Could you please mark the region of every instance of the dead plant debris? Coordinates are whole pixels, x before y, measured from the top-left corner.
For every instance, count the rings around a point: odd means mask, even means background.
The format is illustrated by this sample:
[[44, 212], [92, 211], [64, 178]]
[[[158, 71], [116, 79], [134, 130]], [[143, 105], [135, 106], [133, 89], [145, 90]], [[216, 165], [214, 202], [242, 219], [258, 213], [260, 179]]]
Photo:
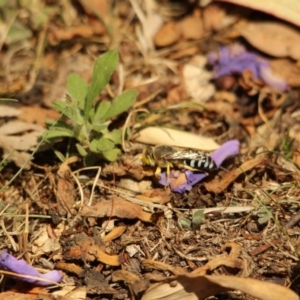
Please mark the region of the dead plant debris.
[[[299, 168], [300, 128], [299, 1], [249, 1], [222, 0], [206, 1], [109, 0], [37, 1], [2, 1], [0, 27], [0, 110], [1, 184], [0, 199], [0, 247], [1, 299], [29, 300], [74, 299], [194, 299], [299, 300], [300, 206]], [[187, 156], [141, 156], [146, 146], [162, 145], [190, 149]], [[45, 144], [46, 123], [63, 131], [60, 137]], [[213, 171], [203, 167], [200, 151], [204, 151], [215, 162]], [[107, 62], [100, 59], [110, 49], [114, 49]], [[100, 72], [93, 72], [95, 60], [103, 67]], [[138, 95], [134, 103], [130, 95], [129, 90], [136, 90]], [[55, 110], [52, 105], [57, 99], [61, 109]], [[117, 57], [116, 68], [111, 68], [111, 60]], [[109, 68], [111, 76], [104, 79]]]

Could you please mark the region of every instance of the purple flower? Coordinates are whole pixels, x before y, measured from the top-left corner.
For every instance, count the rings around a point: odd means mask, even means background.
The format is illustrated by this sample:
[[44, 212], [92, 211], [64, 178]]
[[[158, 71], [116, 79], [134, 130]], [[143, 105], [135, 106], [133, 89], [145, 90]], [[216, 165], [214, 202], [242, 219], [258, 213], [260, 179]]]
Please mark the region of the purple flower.
[[254, 53], [246, 50], [243, 46], [235, 44], [228, 46], [222, 47], [219, 51], [210, 53], [208, 56], [208, 62], [213, 66], [214, 70], [214, 78], [218, 78], [222, 76], [236, 74], [241, 74], [245, 70], [250, 70], [254, 77], [261, 80], [270, 86], [275, 88], [280, 91], [285, 91], [288, 86], [284, 79], [278, 77], [273, 74], [268, 61], [260, 57]]
[[[13, 256], [8, 253], [6, 249], [3, 249], [0, 253], [0, 269], [16, 273], [20, 275], [27, 275], [49, 280], [57, 283], [61, 282], [62, 278], [62, 274], [60, 271], [54, 270], [44, 274], [39, 273], [35, 268], [30, 265], [23, 259], [18, 260]], [[52, 283], [41, 280], [29, 278], [17, 277], [19, 279], [26, 282], [39, 286], [49, 286], [54, 284]]]
[[[164, 186], [169, 185], [172, 191], [182, 193], [191, 190], [192, 186], [204, 179], [208, 175], [204, 173], [192, 172], [194, 171], [185, 170], [184, 172], [180, 172], [172, 170], [168, 179], [165, 172], [160, 174], [160, 178], [159, 183]], [[236, 140], [232, 140], [225, 143], [219, 148], [210, 155], [213, 159], [217, 166], [219, 168], [223, 161], [230, 156], [238, 155], [240, 148], [240, 142]]]

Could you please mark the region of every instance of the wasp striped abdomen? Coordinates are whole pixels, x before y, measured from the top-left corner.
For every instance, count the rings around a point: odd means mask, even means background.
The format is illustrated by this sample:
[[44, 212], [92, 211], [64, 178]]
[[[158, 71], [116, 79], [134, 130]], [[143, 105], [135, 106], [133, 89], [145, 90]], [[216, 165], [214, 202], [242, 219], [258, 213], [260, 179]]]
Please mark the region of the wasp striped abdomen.
[[161, 172], [161, 168], [166, 168], [169, 175], [171, 168], [180, 168], [193, 171], [198, 171], [209, 172], [217, 169], [217, 166], [213, 159], [204, 151], [198, 149], [182, 148], [170, 146], [162, 145], [158, 145], [154, 147], [147, 147], [144, 151], [141, 157], [142, 162], [146, 165], [153, 166], [157, 166], [156, 172], [154, 173], [158, 174]]
[[183, 164], [193, 169], [201, 170], [206, 171], [211, 171], [217, 169], [216, 163], [213, 160], [210, 156], [205, 155], [203, 158], [199, 159], [187, 159], [183, 160]]

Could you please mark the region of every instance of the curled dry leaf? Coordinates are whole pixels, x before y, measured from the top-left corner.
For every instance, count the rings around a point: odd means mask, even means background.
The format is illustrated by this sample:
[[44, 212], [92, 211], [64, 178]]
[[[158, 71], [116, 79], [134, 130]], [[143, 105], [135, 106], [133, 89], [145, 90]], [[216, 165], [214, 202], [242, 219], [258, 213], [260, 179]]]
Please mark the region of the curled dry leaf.
[[178, 267], [174, 267], [171, 265], [167, 264], [163, 262], [157, 261], [150, 259], [144, 259], [142, 262], [143, 267], [146, 269], [151, 269], [163, 271], [167, 271], [172, 273], [175, 275], [179, 275], [186, 274], [187, 271], [183, 268]]
[[105, 245], [99, 245], [99, 240], [96, 238], [88, 237], [83, 233], [76, 236], [76, 244], [71, 247], [64, 255], [65, 259], [69, 259], [74, 260], [80, 259], [84, 261], [94, 261], [96, 260], [111, 266], [119, 266], [122, 262], [122, 258], [118, 255], [110, 255], [105, 252]]
[[292, 23], [300, 27], [300, 2], [297, 0], [267, 0], [263, 1], [259, 0], [213, 0], [213, 2], [226, 2], [235, 4], [241, 6], [243, 6], [257, 10], [262, 11], [268, 14], [273, 15], [288, 22]]
[[71, 170], [69, 166], [69, 163], [71, 163], [77, 160], [77, 157], [71, 157], [70, 159], [62, 164], [61, 165], [57, 173], [58, 175], [57, 190], [56, 194], [58, 205], [58, 211], [60, 215], [65, 215], [66, 213], [67, 212], [71, 212], [71, 210], [75, 202], [75, 193], [74, 180], [71, 174]]
[[263, 52], [276, 57], [290, 57], [296, 60], [300, 60], [300, 54], [299, 50], [300, 44], [300, 33], [295, 29], [291, 26], [277, 22], [260, 22], [251, 22], [241, 29], [240, 33], [251, 45]]
[[249, 278], [241, 278], [234, 276], [220, 276], [222, 275], [215, 276], [205, 275], [205, 276], [189, 274], [190, 275], [182, 275], [168, 279], [166, 283], [155, 284], [146, 291], [141, 300], [156, 300], [160, 299], [169, 300], [180, 299], [199, 300], [203, 300], [210, 296], [231, 290], [239, 290], [261, 300], [300, 300], [296, 293], [285, 287], [272, 283]]
[[245, 172], [264, 162], [265, 161], [265, 157], [263, 156], [259, 156], [251, 160], [249, 160], [244, 163], [239, 167], [238, 168], [227, 173], [220, 179], [215, 179], [211, 181], [204, 184], [207, 191], [218, 193], [222, 192], [225, 189], [239, 176]]
[[151, 214], [144, 212], [142, 208], [138, 205], [127, 201], [121, 198], [117, 197], [112, 200], [105, 200], [98, 203], [92, 206], [83, 206], [80, 212], [82, 216], [95, 217], [100, 217], [98, 218], [107, 217], [114, 217], [132, 219], [139, 219], [147, 222], [151, 222]]
[[[216, 294], [230, 290], [239, 290], [246, 293], [263, 300], [280, 299], [296, 300], [295, 293], [284, 287], [272, 283], [264, 282], [248, 278], [242, 278], [231, 276], [207, 276], [206, 274], [223, 265], [236, 269], [243, 269], [244, 265], [242, 260], [239, 258], [242, 249], [240, 245], [231, 241], [223, 246], [223, 251], [228, 248], [230, 248], [229, 256], [218, 257], [214, 258], [205, 265], [194, 270], [192, 273], [188, 274], [181, 273], [176, 276], [166, 279], [161, 279], [162, 283], [152, 285], [145, 293], [142, 299], [147, 300], [162, 299], [166, 300], [183, 299], [205, 299]], [[146, 267], [157, 268], [163, 270], [168, 270], [168, 265], [161, 263], [157, 264], [151, 263], [151, 259], [142, 264]], [[268, 290], [274, 287], [274, 293]]]
[[143, 279], [141, 278], [137, 275], [133, 273], [126, 270], [118, 270], [112, 273], [112, 281], [114, 282], [119, 281], [123, 281], [127, 283], [128, 284], [130, 284], [133, 290], [136, 295], [146, 290], [149, 286], [149, 282], [147, 279]]
[[141, 130], [137, 133], [135, 137], [135, 141], [147, 144], [157, 145], [161, 145], [161, 144], [165, 145], [181, 147], [185, 147], [205, 150], [208, 151], [217, 149], [220, 146], [211, 138], [202, 136], [191, 133], [168, 128], [158, 127], [148, 127]]
[[119, 237], [126, 231], [127, 227], [128, 226], [120, 226], [113, 228], [108, 234], [103, 237], [103, 241], [106, 243], [107, 242], [111, 242], [113, 240], [118, 238]]

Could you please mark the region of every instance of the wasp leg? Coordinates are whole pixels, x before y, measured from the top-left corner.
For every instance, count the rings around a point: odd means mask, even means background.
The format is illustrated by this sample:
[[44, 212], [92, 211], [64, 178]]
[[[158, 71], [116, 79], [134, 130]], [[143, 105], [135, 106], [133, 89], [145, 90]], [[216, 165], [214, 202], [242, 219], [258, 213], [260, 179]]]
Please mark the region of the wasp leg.
[[156, 168], [155, 175], [157, 177], [159, 177], [159, 174], [162, 172], [160, 167], [159, 166]]
[[183, 169], [195, 172], [199, 172], [204, 173], [207, 175], [209, 175], [209, 171], [208, 173], [207, 171], [195, 168], [193, 168], [184, 164], [181, 164], [181, 163], [177, 165], [178, 167]]

